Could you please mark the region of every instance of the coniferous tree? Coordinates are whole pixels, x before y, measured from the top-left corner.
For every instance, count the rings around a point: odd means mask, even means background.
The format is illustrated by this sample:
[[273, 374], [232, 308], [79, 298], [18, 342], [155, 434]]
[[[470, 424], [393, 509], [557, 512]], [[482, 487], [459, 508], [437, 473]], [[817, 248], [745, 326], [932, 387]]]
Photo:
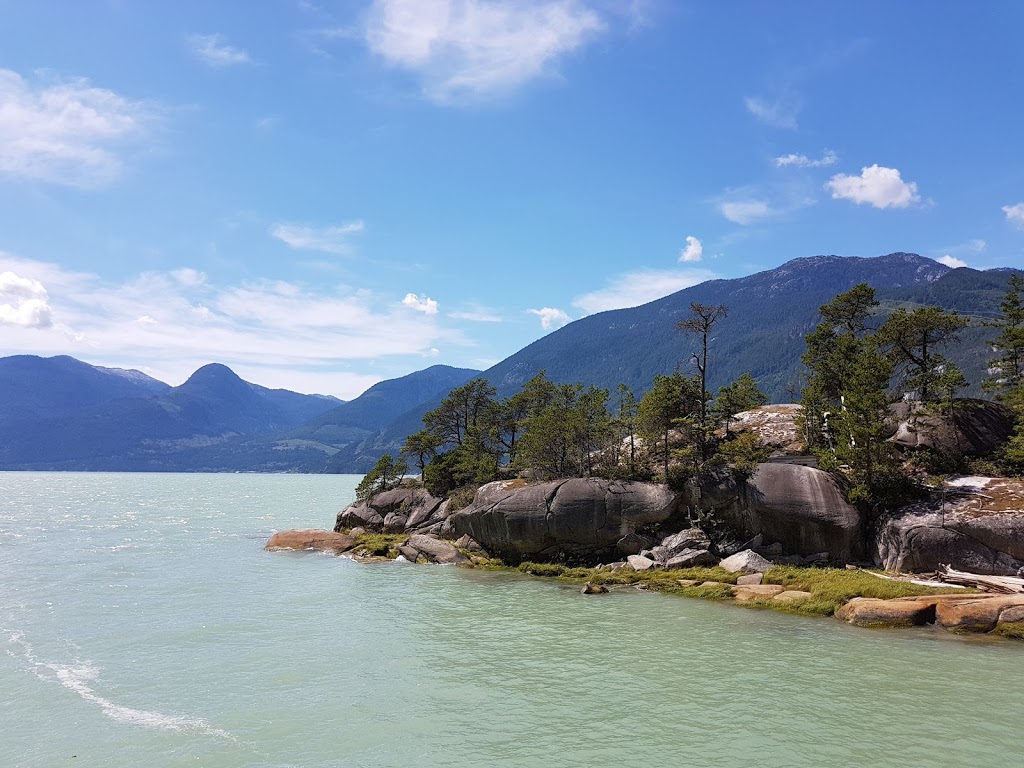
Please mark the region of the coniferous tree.
[[356, 488], [356, 498], [365, 499], [377, 493], [388, 490], [396, 486], [407, 471], [408, 467], [404, 461], [395, 462], [394, 458], [389, 454], [384, 454], [376, 463], [369, 473], [365, 476]]
[[712, 415], [717, 423], [724, 423], [726, 436], [730, 434], [729, 429], [732, 418], [737, 414], [767, 403], [769, 398], [758, 388], [756, 381], [749, 372], [744, 372], [733, 382], [720, 388], [711, 410]]
[[701, 394], [699, 411], [697, 417], [699, 426], [698, 439], [698, 449], [702, 459], [707, 459], [710, 436], [708, 426], [708, 406], [711, 396], [707, 389], [708, 359], [708, 350], [709, 334], [717, 322], [728, 315], [728, 307], [724, 305], [713, 306], [695, 302], [690, 305], [691, 317], [678, 322], [677, 326], [680, 330], [698, 334], [701, 339], [701, 352], [690, 355], [697, 367]]
[[934, 400], [938, 393], [936, 385], [942, 374], [941, 366], [944, 360], [938, 352], [941, 347], [958, 340], [960, 330], [968, 325], [968, 320], [959, 316], [955, 311], [949, 311], [933, 306], [915, 308], [911, 313], [900, 307], [883, 323], [876, 335], [877, 342], [887, 353], [901, 375], [902, 386], [906, 392], [915, 392], [919, 401], [928, 402]]

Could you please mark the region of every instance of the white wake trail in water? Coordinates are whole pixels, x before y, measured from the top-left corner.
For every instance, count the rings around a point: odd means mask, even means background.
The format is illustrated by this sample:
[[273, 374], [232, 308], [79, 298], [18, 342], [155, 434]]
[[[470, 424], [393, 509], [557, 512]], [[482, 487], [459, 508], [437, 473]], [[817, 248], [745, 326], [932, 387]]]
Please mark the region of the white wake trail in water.
[[67, 689], [79, 695], [82, 699], [100, 707], [104, 714], [114, 720], [147, 728], [176, 731], [189, 731], [217, 737], [236, 742], [236, 738], [228, 732], [214, 727], [207, 721], [201, 718], [181, 715], [170, 715], [150, 710], [142, 710], [120, 705], [97, 694], [91, 684], [99, 679], [99, 670], [86, 662], [76, 661], [73, 665], [40, 660], [36, 655], [32, 646], [20, 631], [4, 629], [4, 633], [8, 635], [8, 656], [20, 657], [30, 664], [37, 676], [46, 681], [56, 680]]

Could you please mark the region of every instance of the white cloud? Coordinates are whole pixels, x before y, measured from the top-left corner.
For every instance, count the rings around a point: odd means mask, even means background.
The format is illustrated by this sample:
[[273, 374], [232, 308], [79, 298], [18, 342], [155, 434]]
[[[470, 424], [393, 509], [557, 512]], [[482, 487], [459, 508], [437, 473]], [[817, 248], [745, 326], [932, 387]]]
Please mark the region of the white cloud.
[[751, 199], [747, 200], [726, 201], [719, 204], [719, 210], [725, 218], [737, 224], [748, 225], [758, 220], [772, 216], [776, 213], [767, 203], [761, 200]]
[[761, 122], [776, 128], [794, 130], [798, 127], [796, 118], [797, 108], [789, 99], [782, 98], [771, 101], [756, 97], [747, 97], [744, 101], [747, 110]]
[[1005, 213], [1007, 221], [1020, 227], [1024, 228], [1024, 202], [1013, 205], [1007, 205], [1002, 207], [1002, 211]]
[[[249, 380], [264, 385], [352, 397], [383, 377], [352, 372], [354, 364], [387, 365], [387, 360], [408, 360], [412, 367], [433, 348], [467, 344], [460, 332], [442, 327], [435, 316], [408, 311], [395, 296], [343, 287], [327, 289], [280, 281], [257, 281], [231, 285], [202, 284], [202, 303], [195, 300], [196, 289], [170, 273], [143, 273], [126, 282], [110, 282], [91, 274], [69, 272], [56, 265], [14, 257], [0, 252], [0, 273], [14, 273], [0, 282], [5, 288], [0, 297], [0, 348], [7, 354], [69, 354], [94, 364], [138, 368], [169, 383], [181, 383], [194, 369], [212, 361], [225, 363]], [[47, 309], [35, 312], [24, 306], [27, 301], [41, 301]]]
[[448, 313], [448, 317], [459, 320], [465, 320], [475, 322], [497, 323], [502, 322], [502, 318], [498, 313], [491, 309], [477, 304], [474, 304], [465, 309], [453, 311]]
[[429, 316], [436, 315], [439, 307], [437, 301], [428, 297], [425, 295], [421, 297], [414, 293], [407, 293], [401, 303], [405, 306]]
[[609, 310], [637, 306], [716, 277], [714, 273], [705, 269], [681, 269], [679, 270], [641, 270], [619, 276], [606, 288], [584, 294], [573, 300], [573, 305], [583, 311], [587, 315]]
[[954, 257], [948, 254], [947, 254], [935, 260], [953, 269], [969, 266], [966, 262], [960, 259]]
[[837, 174], [824, 186], [832, 192], [832, 199], [846, 199], [858, 204], [869, 204], [880, 209], [891, 208], [905, 208], [920, 200], [916, 182], [904, 182], [901, 178], [899, 170], [875, 165], [863, 168], [859, 176]]
[[678, 260], [681, 262], [698, 262], [702, 261], [703, 255], [703, 247], [701, 241], [695, 237], [687, 235], [686, 240], [687, 245], [680, 253]]
[[335, 254], [345, 254], [351, 251], [351, 236], [364, 231], [364, 224], [360, 219], [340, 226], [320, 227], [320, 228], [304, 225], [282, 223], [274, 226], [271, 230], [271, 235], [294, 249], [318, 251]]
[[226, 43], [224, 37], [218, 34], [195, 34], [187, 36], [187, 41], [194, 55], [208, 65], [214, 67], [225, 67], [251, 63], [251, 58], [247, 52]]
[[532, 308], [527, 310], [530, 314], [534, 314], [540, 318], [541, 327], [546, 330], [563, 326], [571, 321], [571, 317], [561, 309], [548, 307], [544, 307], [539, 309]]
[[374, 0], [365, 30], [365, 40], [371, 50], [392, 65], [415, 73], [421, 78], [426, 96], [436, 102], [443, 103], [508, 91], [547, 73], [558, 58], [579, 48], [604, 29], [604, 21], [579, 0]]
[[207, 275], [192, 268], [182, 268], [169, 273], [181, 286], [192, 287], [201, 285], [205, 283], [207, 279]]
[[40, 85], [32, 85], [12, 70], [0, 69], [0, 174], [65, 185], [87, 187], [103, 185], [117, 178], [122, 169], [122, 162], [115, 151], [127, 141], [142, 135], [147, 124], [155, 118], [151, 106], [125, 99], [112, 91], [93, 87], [84, 79]]
[[52, 311], [48, 303], [48, 294], [42, 283], [37, 280], [19, 275], [10, 271], [0, 272], [0, 325], [18, 326], [24, 328], [46, 328], [52, 325]]
[[838, 160], [837, 154], [831, 150], [826, 150], [823, 156], [817, 159], [812, 159], [802, 154], [795, 154], [793, 153], [775, 158], [776, 167], [787, 167], [810, 168], [826, 167], [834, 165]]

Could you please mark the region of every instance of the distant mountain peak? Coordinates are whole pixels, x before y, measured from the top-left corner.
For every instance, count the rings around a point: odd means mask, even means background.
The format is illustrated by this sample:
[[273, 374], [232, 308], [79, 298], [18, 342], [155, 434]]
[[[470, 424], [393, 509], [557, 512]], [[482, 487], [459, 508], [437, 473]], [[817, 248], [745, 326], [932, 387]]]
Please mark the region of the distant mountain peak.
[[176, 391], [191, 394], [224, 397], [251, 393], [253, 389], [251, 385], [243, 380], [231, 369], [225, 365], [218, 363], [212, 363], [203, 366], [196, 370], [183, 384], [176, 388]]

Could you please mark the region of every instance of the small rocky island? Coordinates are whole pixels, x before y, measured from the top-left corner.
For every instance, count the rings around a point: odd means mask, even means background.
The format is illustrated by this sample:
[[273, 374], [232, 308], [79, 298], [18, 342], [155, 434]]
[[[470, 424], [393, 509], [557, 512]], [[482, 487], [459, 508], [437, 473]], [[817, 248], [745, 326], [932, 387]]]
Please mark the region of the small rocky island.
[[[869, 526], [865, 514], [847, 501], [833, 474], [784, 459], [760, 463], [746, 480], [726, 470], [677, 492], [660, 483], [583, 478], [542, 481], [514, 478], [483, 484], [464, 508], [454, 510], [451, 498], [438, 498], [411, 480], [353, 503], [338, 514], [334, 531], [289, 531], [273, 535], [267, 549], [309, 549], [359, 554], [362, 559], [402, 558], [411, 562], [452, 564], [470, 567], [516, 567], [530, 574], [577, 579], [588, 594], [626, 585], [836, 618], [856, 625], [894, 627], [933, 624], [956, 631], [1024, 637], [1024, 544], [1024, 479], [953, 475], [945, 479], [926, 497], [886, 514]], [[798, 406], [762, 406], [738, 415], [737, 428], [751, 430], [768, 444], [785, 445], [794, 439]], [[968, 444], [945, 421], [933, 419], [910, 430], [904, 420], [894, 422], [894, 443], [913, 435], [912, 451], [926, 441], [931, 449]], [[1009, 577], [1004, 583], [1019, 582], [1021, 594], [977, 592], [933, 581], [945, 566], [975, 574]], [[972, 410], [978, 419], [967, 430], [980, 444], [967, 450], [985, 451], [1000, 434], [985, 435], [992, 416], [989, 407]], [[708, 531], [693, 524], [696, 509], [711, 524]], [[873, 570], [906, 574], [887, 578]]]
[[676, 327], [697, 343], [690, 359], [697, 374], [658, 374], [639, 402], [623, 384], [611, 403], [609, 390], [551, 382], [541, 370], [510, 398], [496, 400], [497, 389], [482, 377], [451, 391], [438, 408], [423, 415], [424, 430], [409, 436], [401, 453], [419, 464], [421, 481], [402, 481], [408, 465], [385, 454], [357, 487], [357, 502], [339, 513], [334, 534], [305, 532], [309, 545], [419, 561], [517, 568], [531, 574], [580, 579], [589, 595], [619, 584], [839, 618], [863, 626], [939, 625], [954, 630], [1024, 637], [1024, 416], [1024, 276], [1011, 275], [997, 320], [985, 324], [1002, 332], [986, 341], [991, 358], [984, 387], [996, 400], [956, 397], [969, 384], [955, 364], [940, 354], [972, 320], [935, 306], [882, 308], [873, 288], [861, 282], [820, 308], [821, 322], [806, 337], [801, 404], [771, 405], [748, 372], [713, 394], [707, 389], [715, 329], [729, 308], [695, 303]]

